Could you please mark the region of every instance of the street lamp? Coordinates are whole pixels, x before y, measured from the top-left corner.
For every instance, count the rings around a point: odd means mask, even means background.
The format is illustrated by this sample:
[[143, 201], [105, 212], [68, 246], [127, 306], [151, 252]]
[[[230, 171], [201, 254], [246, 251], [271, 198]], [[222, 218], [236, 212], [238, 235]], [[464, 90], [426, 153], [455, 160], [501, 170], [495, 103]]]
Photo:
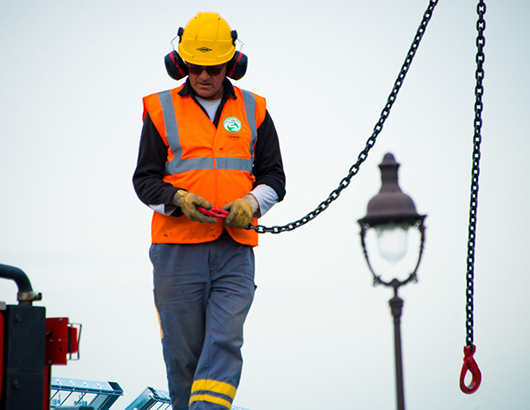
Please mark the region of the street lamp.
[[[422, 257], [425, 234], [424, 220], [427, 215], [418, 215], [413, 200], [407, 195], [402, 192], [398, 184], [398, 164], [391, 153], [386, 153], [380, 166], [382, 186], [378, 194], [369, 201], [366, 216], [358, 221], [361, 229], [360, 236], [365, 258], [374, 280], [374, 286], [379, 284], [394, 288], [394, 296], [389, 302], [394, 322], [394, 333], [397, 410], [404, 410], [403, 368], [402, 361], [400, 319], [402, 313], [403, 301], [398, 295], [398, 288], [417, 279], [416, 273]], [[370, 261], [365, 240], [367, 232], [371, 229], [376, 230], [379, 253], [387, 262], [394, 263], [399, 262], [407, 253], [408, 231], [413, 228], [420, 232], [420, 244], [417, 259], [414, 268], [405, 280], [395, 278], [390, 281], [384, 281], [380, 275], [376, 274]]]

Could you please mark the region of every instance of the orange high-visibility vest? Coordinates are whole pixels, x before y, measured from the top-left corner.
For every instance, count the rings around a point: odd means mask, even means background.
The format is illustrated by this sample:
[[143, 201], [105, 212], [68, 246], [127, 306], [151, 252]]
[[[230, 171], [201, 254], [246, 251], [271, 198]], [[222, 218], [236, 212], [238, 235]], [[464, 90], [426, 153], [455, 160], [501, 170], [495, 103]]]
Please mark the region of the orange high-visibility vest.
[[[229, 98], [224, 105], [217, 128], [190, 95], [182, 97], [178, 94], [183, 85], [178, 88], [144, 97], [144, 107], [167, 147], [168, 151], [164, 181], [205, 198], [215, 207], [221, 208], [228, 203], [249, 193], [252, 189], [255, 178], [252, 172], [258, 129], [266, 116], [266, 103], [264, 98], [247, 91], [234, 87], [237, 98]], [[215, 224], [202, 223], [191, 221], [184, 215], [180, 217], [167, 216], [155, 211], [152, 220], [152, 243], [201, 243], [215, 240], [221, 235], [224, 225], [220, 220]], [[258, 235], [256, 231], [225, 227], [233, 239], [240, 243], [253, 246], [258, 245]], [[256, 225], [257, 219], [253, 218], [252, 224]]]

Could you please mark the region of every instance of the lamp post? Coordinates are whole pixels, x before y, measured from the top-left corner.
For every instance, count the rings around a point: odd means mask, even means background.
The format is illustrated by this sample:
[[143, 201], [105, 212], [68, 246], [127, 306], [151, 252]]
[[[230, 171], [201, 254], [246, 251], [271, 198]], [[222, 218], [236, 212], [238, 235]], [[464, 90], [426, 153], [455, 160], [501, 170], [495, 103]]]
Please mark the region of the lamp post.
[[[381, 285], [392, 287], [394, 291], [394, 296], [389, 302], [394, 322], [394, 336], [397, 410], [405, 410], [404, 398], [403, 375], [400, 322], [402, 311], [403, 301], [398, 295], [398, 289], [410, 282], [417, 280], [416, 273], [422, 257], [425, 234], [424, 220], [427, 215], [418, 215], [413, 200], [407, 195], [402, 192], [398, 184], [398, 164], [391, 153], [386, 153], [380, 166], [382, 186], [378, 194], [369, 201], [366, 216], [358, 221], [361, 229], [360, 234], [364, 255], [374, 280], [374, 285]], [[368, 230], [372, 229], [376, 230], [380, 255], [389, 262], [394, 263], [402, 259], [407, 252], [407, 233], [412, 227], [420, 232], [420, 243], [417, 260], [413, 269], [406, 279], [402, 280], [395, 278], [389, 281], [384, 281], [380, 275], [376, 274], [370, 261], [365, 239]]]

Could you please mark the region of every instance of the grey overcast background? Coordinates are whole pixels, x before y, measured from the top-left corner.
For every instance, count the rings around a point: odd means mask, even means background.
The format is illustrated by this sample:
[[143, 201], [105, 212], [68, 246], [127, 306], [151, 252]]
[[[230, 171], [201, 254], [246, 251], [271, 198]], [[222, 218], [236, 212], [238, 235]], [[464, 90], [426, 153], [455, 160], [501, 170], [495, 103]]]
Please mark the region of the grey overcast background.
[[[53, 368], [54, 376], [118, 382], [126, 392], [112, 408], [123, 409], [147, 386], [167, 390], [156, 315], [152, 299], [151, 265], [148, 257], [151, 211], [136, 198], [131, 182], [142, 124], [142, 96], [179, 85], [166, 75], [162, 58], [171, 50], [170, 39], [199, 11], [218, 11], [238, 33], [250, 62], [247, 74], [237, 85], [266, 97], [279, 134], [288, 182], [286, 199], [260, 221], [266, 225], [284, 225], [310, 212], [336, 188], [364, 147], [384, 105], [428, 2], [424, 0], [234, 1], [134, 1], [0, 0], [0, 262], [24, 269], [43, 298], [48, 317], [64, 316], [83, 324], [80, 361]], [[414, 198], [419, 212], [428, 214], [425, 252], [417, 282], [400, 291], [405, 301], [402, 326], [406, 403], [409, 410], [525, 410], [530, 408], [530, 351], [528, 245], [529, 232], [528, 153], [530, 2], [523, 0], [489, 0], [487, 10], [484, 117], [476, 254], [475, 357], [483, 373], [482, 387], [472, 396], [459, 392], [459, 378], [465, 341], [465, 284], [467, 231], [473, 131], [476, 1], [440, 0], [392, 113], [370, 156], [341, 198], [310, 224], [290, 233], [263, 235], [256, 251], [258, 292], [246, 325], [243, 378], [234, 405], [254, 410], [390, 409], [395, 407], [392, 318], [387, 304], [392, 290], [373, 286], [360, 248], [358, 219], [365, 215], [367, 202], [380, 188], [378, 165], [386, 152], [393, 152], [400, 165], [400, 187]], [[16, 286], [11, 281], [0, 280], [0, 300], [16, 304]]]

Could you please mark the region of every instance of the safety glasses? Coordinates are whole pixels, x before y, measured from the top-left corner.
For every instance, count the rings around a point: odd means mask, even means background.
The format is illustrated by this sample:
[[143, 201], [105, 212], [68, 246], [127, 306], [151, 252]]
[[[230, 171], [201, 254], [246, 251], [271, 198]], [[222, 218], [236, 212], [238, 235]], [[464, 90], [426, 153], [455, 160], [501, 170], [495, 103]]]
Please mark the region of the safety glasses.
[[212, 66], [200, 66], [191, 64], [187, 64], [188, 70], [190, 74], [198, 75], [202, 74], [203, 71], [206, 70], [210, 76], [215, 76], [220, 75], [225, 65], [224, 64], [220, 65]]

